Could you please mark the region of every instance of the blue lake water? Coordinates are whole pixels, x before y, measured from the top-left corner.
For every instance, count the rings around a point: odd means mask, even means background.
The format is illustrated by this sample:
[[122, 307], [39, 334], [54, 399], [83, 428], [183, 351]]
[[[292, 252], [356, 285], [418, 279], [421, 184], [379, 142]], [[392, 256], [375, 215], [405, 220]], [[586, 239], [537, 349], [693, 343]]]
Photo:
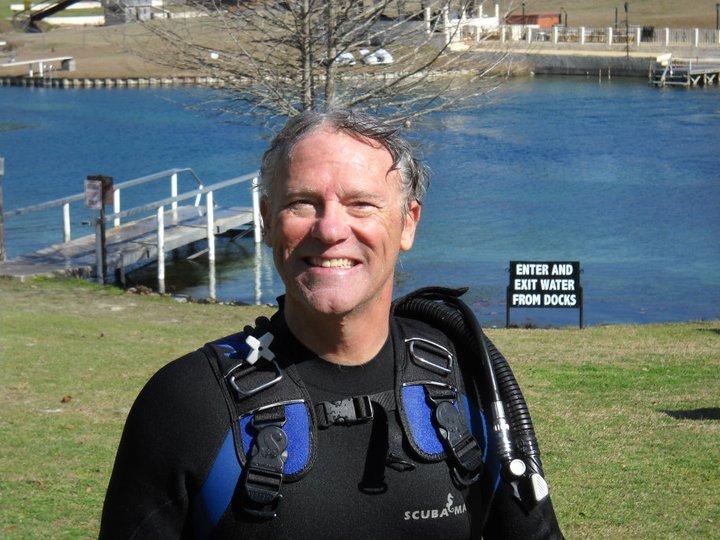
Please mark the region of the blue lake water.
[[[587, 324], [689, 320], [720, 317], [720, 93], [717, 87], [682, 90], [653, 88], [636, 79], [605, 82], [582, 78], [534, 78], [509, 81], [496, 102], [457, 112], [437, 113], [413, 134], [434, 174], [415, 248], [402, 256], [397, 273], [398, 294], [426, 284], [470, 285], [467, 297], [484, 324], [504, 324], [509, 260], [580, 260]], [[206, 184], [255, 170], [268, 136], [262, 128], [233, 123], [199, 109], [190, 111], [182, 105], [210, 97], [209, 91], [105, 89], [79, 90], [0, 88], [0, 155], [5, 156], [5, 208], [10, 209], [81, 191], [86, 174], [109, 174], [118, 182], [172, 167], [192, 167]], [[223, 245], [216, 272], [218, 298], [270, 302], [283, 291], [266, 251], [256, 259], [252, 242], [246, 239]], [[8, 252], [11, 257], [59, 240], [61, 215], [56, 211], [6, 221]], [[198, 297], [208, 296], [207, 263], [202, 259], [174, 262], [167, 270], [167, 288]], [[576, 324], [577, 310], [513, 310], [511, 320], [519, 324]], [[123, 197], [124, 207], [169, 194], [165, 183], [128, 191]], [[218, 204], [250, 203], [249, 191], [244, 187], [216, 194]], [[73, 207], [73, 235], [89, 232], [86, 214], [79, 205]], [[132, 277], [152, 285], [154, 272], [149, 269]], [[186, 179], [180, 190], [193, 187]]]

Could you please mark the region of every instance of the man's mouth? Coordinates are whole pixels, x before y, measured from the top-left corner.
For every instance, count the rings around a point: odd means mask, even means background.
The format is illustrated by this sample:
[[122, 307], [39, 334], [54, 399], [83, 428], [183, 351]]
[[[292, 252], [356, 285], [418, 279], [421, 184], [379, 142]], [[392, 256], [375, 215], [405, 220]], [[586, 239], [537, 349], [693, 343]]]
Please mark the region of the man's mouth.
[[358, 264], [356, 261], [346, 258], [332, 258], [312, 257], [308, 257], [304, 259], [307, 264], [314, 267], [331, 268], [350, 268]]

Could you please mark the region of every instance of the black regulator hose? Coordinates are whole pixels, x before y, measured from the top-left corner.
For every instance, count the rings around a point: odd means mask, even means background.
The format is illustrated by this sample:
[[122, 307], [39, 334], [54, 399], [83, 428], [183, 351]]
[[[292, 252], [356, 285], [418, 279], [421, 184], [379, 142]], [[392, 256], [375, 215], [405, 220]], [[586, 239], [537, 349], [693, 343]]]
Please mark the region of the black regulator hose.
[[[433, 287], [421, 290], [398, 301], [393, 308], [397, 315], [423, 320], [445, 331], [450, 339], [469, 352], [480, 351], [483, 376], [476, 379], [485, 383], [485, 390], [493, 402], [490, 406], [494, 424], [493, 428], [498, 432], [499, 457], [505, 466], [510, 468], [516, 454], [520, 455], [530, 474], [543, 474], [538, 443], [528, 408], [518, 383], [507, 361], [492, 343], [485, 335], [471, 310], [458, 296], [466, 291], [462, 289], [446, 289]], [[509, 423], [509, 436], [506, 428]], [[505, 421], [505, 412], [509, 422]], [[497, 402], [502, 403], [498, 408]], [[478, 367], [475, 363], [473, 369]]]

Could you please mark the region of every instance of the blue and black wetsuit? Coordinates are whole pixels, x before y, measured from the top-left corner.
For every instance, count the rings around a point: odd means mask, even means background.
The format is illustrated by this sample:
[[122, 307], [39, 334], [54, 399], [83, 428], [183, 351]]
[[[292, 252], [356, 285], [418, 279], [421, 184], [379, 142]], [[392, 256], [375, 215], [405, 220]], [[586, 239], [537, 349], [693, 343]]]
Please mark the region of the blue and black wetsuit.
[[[549, 497], [527, 512], [514, 500], [509, 489], [501, 481], [483, 530], [479, 530], [481, 508], [480, 493], [476, 487], [459, 487], [452, 480], [447, 460], [431, 463], [417, 458], [404, 440], [394, 451], [398, 461], [408, 466], [386, 467], [389, 433], [401, 433], [395, 413], [377, 410], [373, 421], [318, 430], [312, 468], [301, 480], [283, 484], [281, 504], [276, 519], [260, 520], [241, 510], [239, 487], [211, 520], [211, 528], [198, 529], [198, 521], [208, 522], [208, 516], [201, 516], [197, 499], [224, 482], [236, 482], [233, 471], [234, 452], [228, 451], [229, 431], [228, 407], [209, 362], [203, 352], [197, 351], [168, 364], [153, 377], [139, 395], [127, 419], [103, 509], [100, 538], [193, 538], [200, 530], [214, 538], [480, 538], [562, 538]], [[271, 330], [275, 338], [272, 348], [278, 358], [289, 359], [303, 381], [313, 404], [392, 390], [395, 384], [397, 342], [390, 338], [375, 358], [360, 366], [338, 366], [322, 360], [297, 341], [288, 330], [280, 313], [271, 320]]]

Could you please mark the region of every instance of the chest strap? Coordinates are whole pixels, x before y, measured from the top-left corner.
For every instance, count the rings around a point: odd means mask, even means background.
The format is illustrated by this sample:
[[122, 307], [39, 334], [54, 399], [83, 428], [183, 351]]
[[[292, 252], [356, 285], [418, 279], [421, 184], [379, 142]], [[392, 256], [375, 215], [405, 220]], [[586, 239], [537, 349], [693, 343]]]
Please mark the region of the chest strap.
[[387, 412], [395, 410], [395, 398], [393, 389], [384, 392], [368, 395], [363, 395], [332, 401], [325, 401], [317, 403], [315, 407], [318, 428], [325, 429], [333, 425], [351, 425], [373, 420], [374, 416], [374, 404], [382, 407]]

